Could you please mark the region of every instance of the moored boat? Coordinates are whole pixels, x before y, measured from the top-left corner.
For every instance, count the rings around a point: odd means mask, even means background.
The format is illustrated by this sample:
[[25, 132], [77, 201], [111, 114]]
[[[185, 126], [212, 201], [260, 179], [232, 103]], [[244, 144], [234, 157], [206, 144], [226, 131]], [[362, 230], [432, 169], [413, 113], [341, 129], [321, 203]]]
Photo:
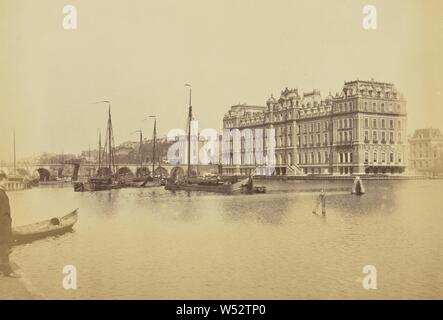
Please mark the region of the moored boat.
[[189, 100], [187, 126], [188, 130], [187, 135], [187, 167], [186, 178], [184, 172], [178, 177], [178, 171], [172, 170], [170, 177], [165, 184], [165, 190], [176, 191], [182, 190], [187, 191], [199, 191], [230, 194], [239, 192], [242, 193], [262, 193], [266, 192], [266, 188], [263, 185], [258, 188], [254, 188], [252, 175], [247, 178], [240, 181], [228, 181], [219, 176], [213, 177], [197, 177], [192, 174], [191, 165], [191, 131], [193, 118], [192, 105], [192, 87], [188, 83], [189, 90]]
[[40, 222], [23, 226], [14, 227], [12, 231], [13, 239], [14, 243], [17, 244], [28, 242], [47, 237], [61, 234], [66, 232], [71, 231], [78, 219], [78, 208], [70, 213], [62, 217], [58, 218], [54, 218]]
[[102, 150], [101, 138], [101, 134], [99, 134], [98, 158], [98, 168], [96, 174], [88, 179], [86, 182], [75, 182], [73, 185], [75, 192], [98, 191], [117, 189], [125, 187], [125, 182], [120, 179], [117, 173], [117, 168], [115, 164], [115, 157], [114, 150], [115, 152], [113, 129], [111, 115], [111, 107], [109, 101], [101, 101], [97, 103], [103, 102], [109, 104], [108, 119], [105, 144]]
[[182, 190], [187, 191], [201, 191], [221, 193], [232, 193], [234, 190], [233, 184], [229, 183], [213, 184], [203, 183], [205, 182], [198, 183], [196, 182], [192, 183], [188, 181], [178, 182], [169, 182], [167, 181], [165, 185], [165, 190], [176, 191]]
[[115, 189], [119, 189], [127, 186], [127, 182], [117, 180], [112, 177], [102, 177], [99, 176], [95, 177], [91, 177], [85, 182], [78, 182], [74, 183], [74, 190], [75, 192], [98, 191], [102, 191]]
[[266, 193], [266, 186], [254, 186], [252, 176], [249, 177], [238, 181], [224, 181], [219, 179], [215, 180], [201, 177], [190, 178], [182, 181], [167, 181], [165, 186], [165, 190], [176, 191], [182, 190], [187, 191], [196, 191], [211, 192], [228, 194], [243, 193]]

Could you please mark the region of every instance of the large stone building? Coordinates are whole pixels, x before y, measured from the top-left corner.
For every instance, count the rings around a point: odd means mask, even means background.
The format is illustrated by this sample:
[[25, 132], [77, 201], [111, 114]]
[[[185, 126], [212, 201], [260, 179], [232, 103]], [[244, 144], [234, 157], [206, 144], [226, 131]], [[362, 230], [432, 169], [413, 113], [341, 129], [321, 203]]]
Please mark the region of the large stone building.
[[[226, 114], [223, 121], [223, 129], [275, 129], [275, 155], [276, 163], [274, 175], [308, 174], [348, 175], [353, 174], [399, 174], [405, 171], [407, 161], [406, 116], [406, 102], [393, 84], [372, 81], [357, 81], [345, 82], [340, 93], [322, 98], [318, 90], [301, 94], [295, 89], [284, 89], [278, 100], [271, 96], [265, 106], [234, 105]], [[222, 168], [225, 174], [246, 174], [255, 168], [255, 164], [235, 164], [231, 153], [231, 161]], [[244, 151], [242, 139], [242, 156]], [[268, 150], [265, 144], [264, 151]]]
[[419, 174], [435, 174], [443, 172], [443, 136], [439, 129], [431, 128], [424, 129], [415, 130], [414, 134], [409, 141], [410, 153], [410, 166], [411, 170]]

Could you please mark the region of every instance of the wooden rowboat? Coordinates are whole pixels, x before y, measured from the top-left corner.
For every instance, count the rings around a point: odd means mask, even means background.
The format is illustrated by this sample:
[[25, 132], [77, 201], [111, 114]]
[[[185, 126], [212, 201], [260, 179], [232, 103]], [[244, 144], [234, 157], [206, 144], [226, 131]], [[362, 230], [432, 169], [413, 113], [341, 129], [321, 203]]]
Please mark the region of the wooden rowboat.
[[78, 218], [78, 208], [70, 213], [62, 217], [58, 218], [54, 218], [40, 222], [23, 226], [15, 227], [12, 231], [13, 237], [14, 244], [28, 242], [43, 238], [50, 236], [58, 235], [72, 230], [73, 226], [77, 222]]

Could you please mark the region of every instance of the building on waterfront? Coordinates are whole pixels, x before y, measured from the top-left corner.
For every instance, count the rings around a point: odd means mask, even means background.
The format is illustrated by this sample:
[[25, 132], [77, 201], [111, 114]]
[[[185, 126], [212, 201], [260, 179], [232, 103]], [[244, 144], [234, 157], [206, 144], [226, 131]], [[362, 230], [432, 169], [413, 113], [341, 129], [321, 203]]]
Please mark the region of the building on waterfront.
[[434, 175], [443, 172], [443, 136], [439, 129], [433, 128], [417, 129], [409, 140], [410, 153], [409, 157], [411, 170], [419, 174], [427, 174]]
[[[406, 116], [406, 101], [393, 84], [381, 82], [356, 80], [344, 83], [342, 90], [333, 96], [330, 92], [324, 100], [318, 90], [300, 94], [298, 89], [284, 89], [278, 100], [271, 95], [264, 106], [234, 105], [225, 115], [223, 121], [223, 129], [275, 129], [275, 175], [314, 174], [318, 175], [385, 174], [400, 174], [405, 172], [407, 161]], [[230, 161], [222, 167], [225, 174], [246, 174], [255, 168], [254, 164], [244, 165], [243, 161], [237, 165], [230, 154]], [[245, 152], [242, 139], [241, 153]]]

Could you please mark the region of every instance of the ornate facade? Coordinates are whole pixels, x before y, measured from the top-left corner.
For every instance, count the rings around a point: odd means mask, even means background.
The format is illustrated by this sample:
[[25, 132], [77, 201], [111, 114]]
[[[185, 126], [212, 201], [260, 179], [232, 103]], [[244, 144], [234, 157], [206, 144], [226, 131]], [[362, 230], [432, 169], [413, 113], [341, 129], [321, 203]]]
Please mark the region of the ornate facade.
[[[347, 175], [354, 174], [399, 174], [405, 171], [407, 161], [406, 116], [406, 102], [393, 84], [371, 81], [356, 80], [344, 83], [342, 90], [334, 96], [329, 94], [324, 100], [318, 90], [299, 94], [298, 89], [284, 89], [278, 100], [271, 95], [265, 106], [254, 106], [240, 105], [232, 106], [224, 118], [222, 126], [226, 129], [275, 129], [275, 150], [276, 166], [274, 174], [280, 175], [307, 174]], [[235, 165], [231, 162], [223, 168], [225, 174], [247, 174], [255, 165]]]

